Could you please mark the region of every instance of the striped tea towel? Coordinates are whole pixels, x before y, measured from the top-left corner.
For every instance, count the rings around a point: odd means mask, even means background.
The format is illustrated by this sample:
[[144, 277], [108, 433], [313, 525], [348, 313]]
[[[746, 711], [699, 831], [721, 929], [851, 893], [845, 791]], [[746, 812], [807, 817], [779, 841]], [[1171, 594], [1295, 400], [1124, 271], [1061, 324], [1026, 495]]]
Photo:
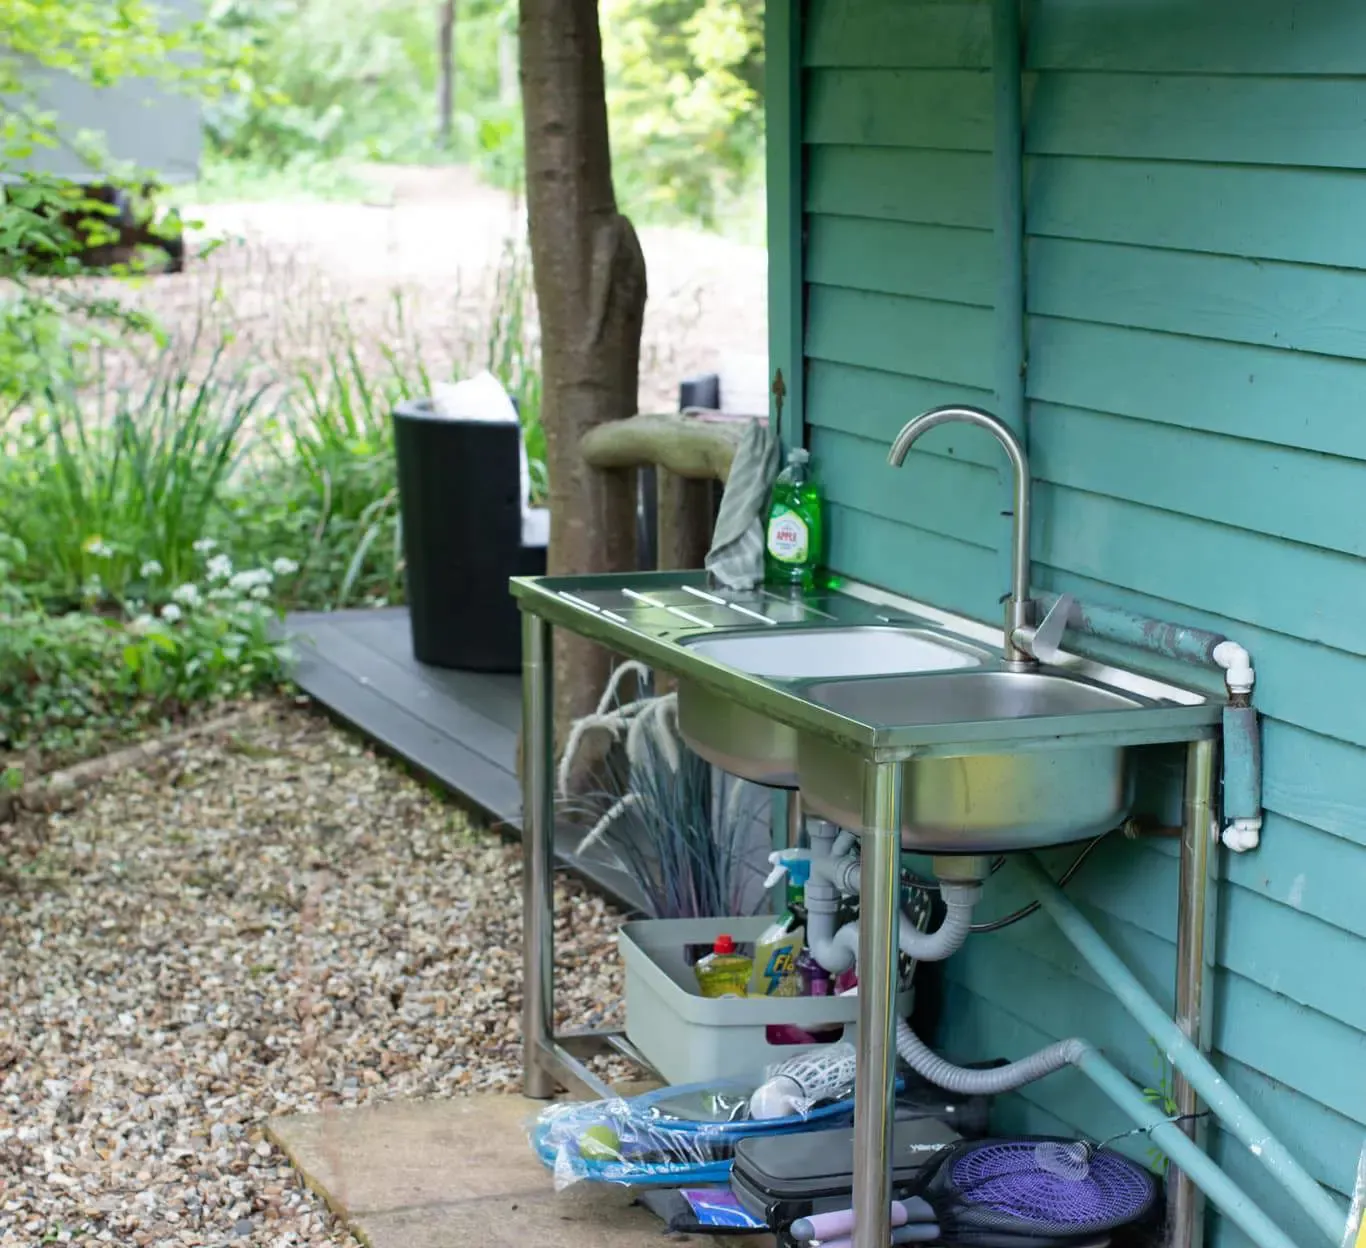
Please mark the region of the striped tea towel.
[[764, 512], [780, 463], [779, 443], [765, 421], [756, 420], [749, 423], [739, 443], [723, 493], [711, 547], [705, 559], [705, 567], [723, 587], [736, 590], [751, 589], [762, 582], [764, 567]]

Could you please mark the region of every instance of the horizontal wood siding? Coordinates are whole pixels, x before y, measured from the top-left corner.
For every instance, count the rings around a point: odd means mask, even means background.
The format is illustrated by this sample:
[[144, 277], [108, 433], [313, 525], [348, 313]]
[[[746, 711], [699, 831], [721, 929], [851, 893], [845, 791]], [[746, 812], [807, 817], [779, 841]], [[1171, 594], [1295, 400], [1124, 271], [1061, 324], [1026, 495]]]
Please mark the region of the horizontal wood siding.
[[[1265, 724], [1266, 824], [1262, 850], [1225, 860], [1217, 950], [1218, 1059], [1226, 1076], [1325, 1184], [1349, 1191], [1366, 1122], [1366, 910], [1366, 627], [1366, 45], [1366, 7], [1339, 0], [1046, 1], [1030, 6], [1026, 90], [1030, 448], [1035, 477], [1035, 584], [1231, 633], [1253, 651]], [[805, 57], [807, 438], [831, 495], [831, 560], [837, 571], [992, 619], [1000, 592], [995, 517], [1006, 503], [995, 446], [971, 430], [936, 430], [899, 471], [885, 465], [888, 441], [911, 414], [950, 400], [991, 406], [993, 311], [990, 31], [984, 4], [935, 0], [809, 0]], [[961, 1058], [1018, 1057], [1064, 1034], [1087, 1035], [1146, 1087], [1166, 1078], [1154, 1049], [1044, 918], [972, 941], [949, 965], [943, 1045]], [[1177, 894], [1174, 845], [1114, 843], [1097, 854], [1071, 886], [1077, 901], [1159, 999], [1171, 1003]], [[1062, 1074], [1000, 1105], [1003, 1128], [1107, 1133], [1126, 1126], [1084, 1080]], [[1215, 1140], [1219, 1157], [1301, 1243], [1314, 1236], [1259, 1175], [1246, 1151]], [[988, 889], [988, 910], [1004, 914], [1028, 898], [1009, 869]], [[1171, 779], [1143, 801], [1173, 815]], [[1246, 1240], [1216, 1219], [1213, 1243], [1229, 1248]]]
[[1000, 591], [993, 571], [1003, 488], [990, 446], [979, 437], [938, 430], [896, 470], [887, 464], [887, 449], [898, 428], [921, 409], [967, 395], [990, 405], [995, 262], [990, 210], [992, 121], [989, 8], [976, 0], [935, 4], [809, 0], [806, 19], [804, 109], [806, 240], [805, 257], [808, 444], [832, 499], [831, 560], [852, 576], [886, 581], [880, 560], [892, 553], [921, 592], [976, 616], [990, 617]]

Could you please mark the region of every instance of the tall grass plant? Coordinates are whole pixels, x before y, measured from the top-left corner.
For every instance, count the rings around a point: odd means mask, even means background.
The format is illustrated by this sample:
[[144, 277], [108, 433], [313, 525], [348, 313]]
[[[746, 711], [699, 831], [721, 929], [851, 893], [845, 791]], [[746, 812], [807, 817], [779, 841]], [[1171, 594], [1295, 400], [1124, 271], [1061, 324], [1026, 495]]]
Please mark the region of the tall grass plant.
[[[325, 309], [307, 306], [309, 349], [284, 368], [237, 339], [235, 310], [214, 304], [201, 310], [195, 329], [148, 355], [94, 356], [89, 374], [50, 369], [35, 397], [0, 418], [0, 768], [14, 749], [67, 752], [129, 726], [181, 715], [188, 706], [233, 696], [281, 677], [284, 660], [266, 643], [281, 611], [400, 603], [404, 596], [404, 566], [392, 417], [397, 402], [430, 394], [439, 370], [409, 327], [399, 302], [391, 338], [379, 349]], [[459, 366], [490, 369], [519, 401], [536, 490], [544, 489], [538, 345], [525, 251], [510, 246], [485, 312], [483, 336], [465, 343]]]
[[46, 390], [29, 408], [12, 411], [3, 429], [4, 455], [0, 462], [0, 529], [23, 543], [28, 555], [20, 574], [39, 595], [69, 606], [94, 596], [118, 599], [147, 592], [139, 569], [154, 562], [172, 579], [188, 576], [195, 563], [194, 545], [211, 527], [220, 498], [243, 459], [252, 417], [262, 405], [267, 388], [223, 372], [221, 342], [209, 355], [207, 366], [196, 371], [197, 343], [166, 349], [141, 387], [113, 387], [97, 365], [93, 388], [82, 390], [69, 378]]
[[[627, 677], [648, 688], [651, 673], [634, 660], [616, 668], [594, 714], [576, 722], [567, 741], [560, 765], [559, 784], [562, 813], [588, 826], [577, 854], [604, 859], [632, 879], [652, 919], [739, 916], [751, 910], [755, 874], [747, 856], [759, 823], [754, 806], [747, 801], [752, 787], [713, 768], [686, 746], [678, 730], [676, 694], [622, 700], [620, 690]], [[598, 787], [578, 796], [567, 787], [580, 752], [591, 743], [606, 747], [597, 769]]]

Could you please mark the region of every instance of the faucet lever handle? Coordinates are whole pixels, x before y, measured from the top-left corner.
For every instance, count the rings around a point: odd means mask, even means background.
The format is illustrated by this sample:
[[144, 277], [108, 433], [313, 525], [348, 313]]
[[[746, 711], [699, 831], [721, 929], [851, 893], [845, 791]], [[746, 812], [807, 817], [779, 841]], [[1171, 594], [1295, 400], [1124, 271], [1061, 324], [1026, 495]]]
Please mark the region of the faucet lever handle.
[[1066, 630], [1078, 617], [1077, 602], [1071, 595], [1061, 594], [1034, 632], [1030, 644], [1030, 650], [1040, 663], [1053, 663], [1060, 657], [1062, 639]]

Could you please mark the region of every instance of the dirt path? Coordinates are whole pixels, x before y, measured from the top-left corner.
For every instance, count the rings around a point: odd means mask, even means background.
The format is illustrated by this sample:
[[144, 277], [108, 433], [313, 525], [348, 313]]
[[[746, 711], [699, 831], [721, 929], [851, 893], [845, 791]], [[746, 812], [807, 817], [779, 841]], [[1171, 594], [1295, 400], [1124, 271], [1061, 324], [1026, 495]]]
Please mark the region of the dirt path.
[[[498, 272], [522, 230], [522, 209], [510, 196], [480, 183], [466, 168], [381, 168], [370, 171], [377, 190], [370, 202], [214, 204], [189, 209], [202, 224], [196, 241], [221, 240], [213, 253], [193, 261], [184, 274], [146, 279], [131, 298], [181, 336], [205, 321], [233, 328], [235, 355], [292, 368], [325, 350], [343, 317], [367, 352], [418, 340], [431, 365], [441, 370], [478, 368], [487, 362], [487, 328]], [[680, 377], [716, 368], [727, 353], [763, 354], [766, 336], [766, 256], [763, 249], [684, 229], [642, 229], [650, 285], [642, 354], [641, 409], [666, 410], [673, 406]]]

